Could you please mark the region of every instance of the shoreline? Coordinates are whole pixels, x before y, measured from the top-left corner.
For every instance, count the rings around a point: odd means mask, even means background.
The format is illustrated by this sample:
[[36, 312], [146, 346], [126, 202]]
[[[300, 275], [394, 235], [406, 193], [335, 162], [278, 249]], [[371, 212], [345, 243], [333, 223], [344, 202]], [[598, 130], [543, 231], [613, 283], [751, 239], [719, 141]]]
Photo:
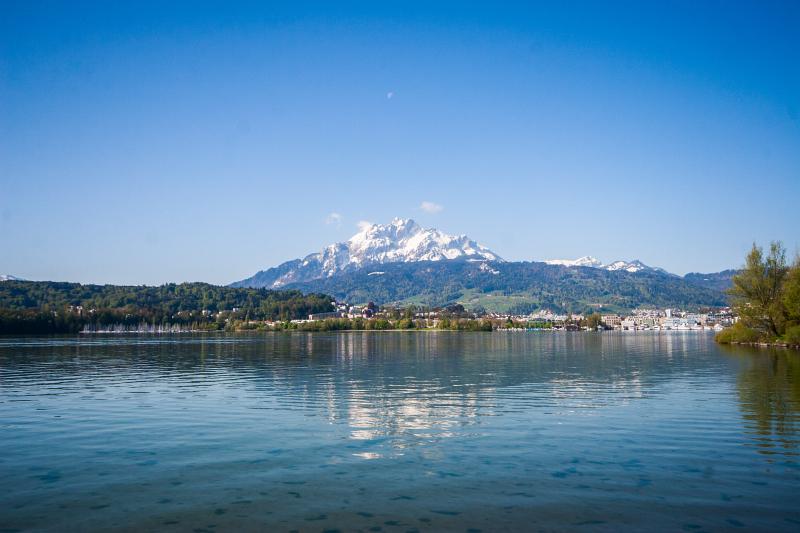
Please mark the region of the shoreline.
[[732, 342], [722, 343], [718, 342], [718, 344], [723, 345], [729, 345], [748, 346], [758, 348], [783, 348], [787, 349], [800, 350], [800, 344], [794, 344], [782, 342], [775, 342], [771, 343], [767, 342], [753, 342], [731, 341]]
[[30, 336], [47, 335], [78, 335], [82, 336], [93, 335], [151, 335], [202, 334], [252, 334], [275, 333], [323, 333], [327, 334], [336, 333], [366, 332], [371, 333], [404, 333], [408, 332], [421, 333], [435, 333], [439, 332], [460, 333], [550, 333], [554, 334], [573, 333], [602, 333], [637, 334], [641, 333], [654, 334], [667, 333], [671, 334], [678, 333], [705, 334], [716, 333], [710, 329], [691, 329], [683, 330], [679, 329], [661, 330], [605, 330], [601, 331], [591, 330], [536, 329], [497, 329], [490, 331], [425, 328], [410, 328], [408, 329], [345, 329], [317, 330], [283, 329], [268, 330], [246, 329], [229, 331], [223, 330], [203, 330], [157, 331], [83, 331], [72, 334], [57, 333], [51, 334], [4, 334], [8, 335], [26, 335]]

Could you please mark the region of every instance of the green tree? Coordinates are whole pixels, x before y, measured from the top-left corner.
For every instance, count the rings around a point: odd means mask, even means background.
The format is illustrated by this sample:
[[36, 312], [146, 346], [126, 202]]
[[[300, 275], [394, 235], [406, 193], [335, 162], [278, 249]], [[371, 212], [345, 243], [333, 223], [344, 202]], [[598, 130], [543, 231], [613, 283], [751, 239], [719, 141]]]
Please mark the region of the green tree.
[[784, 281], [788, 272], [784, 249], [780, 242], [771, 242], [769, 254], [765, 256], [763, 250], [754, 244], [746, 259], [746, 264], [742, 271], [733, 277], [733, 285], [729, 292], [732, 304], [745, 326], [774, 337], [780, 336], [785, 330], [785, 311], [782, 290]]
[[397, 329], [414, 329], [415, 325], [412, 319], [410, 318], [404, 318], [400, 320], [399, 320], [397, 325]]
[[800, 323], [800, 257], [798, 257], [787, 273], [784, 283], [782, 298], [787, 320], [795, 324]]
[[591, 329], [597, 329], [601, 324], [601, 315], [596, 312], [589, 314], [586, 318], [586, 325]]
[[782, 299], [786, 315], [786, 329], [784, 335], [784, 340], [791, 344], [800, 344], [800, 256], [798, 256], [787, 274], [784, 282]]

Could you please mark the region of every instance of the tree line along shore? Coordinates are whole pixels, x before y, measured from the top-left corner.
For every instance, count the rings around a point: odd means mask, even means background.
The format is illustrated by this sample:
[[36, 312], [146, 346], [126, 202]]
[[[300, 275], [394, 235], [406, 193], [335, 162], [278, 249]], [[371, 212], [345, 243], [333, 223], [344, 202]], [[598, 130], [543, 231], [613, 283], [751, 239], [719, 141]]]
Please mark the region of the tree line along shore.
[[86, 285], [74, 283], [17, 281], [0, 282], [0, 334], [42, 334], [77, 333], [82, 331], [125, 330], [189, 331], [222, 330], [231, 324], [253, 320], [275, 321], [296, 319], [314, 313], [330, 312], [332, 308], [331, 297], [315, 293], [307, 294], [294, 290], [277, 290], [223, 287], [204, 283], [168, 284], [156, 287], [146, 286]]

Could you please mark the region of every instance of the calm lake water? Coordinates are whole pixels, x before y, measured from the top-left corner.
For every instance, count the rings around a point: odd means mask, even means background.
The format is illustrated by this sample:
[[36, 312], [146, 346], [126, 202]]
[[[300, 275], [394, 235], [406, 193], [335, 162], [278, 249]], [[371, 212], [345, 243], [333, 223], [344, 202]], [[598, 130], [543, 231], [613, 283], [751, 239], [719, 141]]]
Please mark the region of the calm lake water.
[[717, 347], [710, 334], [693, 332], [591, 333], [541, 333], [357, 332], [329, 334], [190, 335], [0, 338], [0, 530], [324, 531], [495, 530], [800, 531], [800, 352]]

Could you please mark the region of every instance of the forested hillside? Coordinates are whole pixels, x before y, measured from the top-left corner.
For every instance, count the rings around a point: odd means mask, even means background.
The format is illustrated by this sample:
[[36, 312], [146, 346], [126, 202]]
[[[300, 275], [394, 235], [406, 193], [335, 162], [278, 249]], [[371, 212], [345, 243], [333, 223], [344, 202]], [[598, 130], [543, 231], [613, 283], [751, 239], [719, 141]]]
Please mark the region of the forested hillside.
[[680, 307], [684, 308], [726, 305], [726, 297], [723, 292], [691, 283], [677, 276], [653, 272], [608, 271], [589, 267], [567, 267], [536, 262], [433, 261], [382, 265], [378, 268], [363, 269], [305, 283], [291, 284], [286, 287], [307, 291], [323, 292], [349, 302], [411, 303], [434, 306], [459, 302], [469, 308], [524, 313], [540, 308], [578, 312], [603, 306], [609, 309], [631, 309], [641, 306]]
[[331, 297], [316, 293], [305, 294], [296, 290], [276, 290], [221, 287], [203, 283], [170, 284], [159, 286], [86, 285], [74, 283], [18, 281], [0, 282], [0, 332], [67, 332], [80, 330], [86, 324], [123, 324], [152, 323], [191, 324], [213, 328], [218, 326], [217, 321], [227, 319], [259, 319], [268, 320], [306, 318], [309, 313], [331, 311]]
[[733, 281], [733, 277], [741, 271], [730, 269], [714, 273], [689, 273], [684, 276], [684, 279], [692, 284], [720, 291], [726, 291], [732, 287]]

